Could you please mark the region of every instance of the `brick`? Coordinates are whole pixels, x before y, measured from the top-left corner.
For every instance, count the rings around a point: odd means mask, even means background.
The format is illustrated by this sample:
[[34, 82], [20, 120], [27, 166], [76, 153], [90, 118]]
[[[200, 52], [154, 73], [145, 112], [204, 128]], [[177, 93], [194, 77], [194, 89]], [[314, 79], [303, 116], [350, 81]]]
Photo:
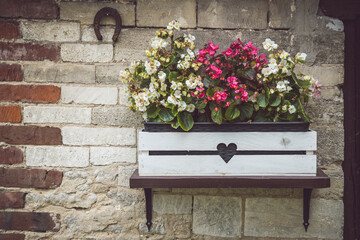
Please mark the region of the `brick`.
[[50, 45], [44, 45], [25, 43], [3, 43], [3, 41], [0, 45], [0, 60], [10, 60], [39, 61], [48, 60], [53, 61], [57, 61], [59, 57], [60, 50], [58, 46]]
[[325, 86], [335, 86], [344, 84], [344, 66], [341, 64], [332, 65], [312, 66], [310, 67], [302, 64], [296, 66], [295, 70], [296, 74], [298, 72], [304, 73], [302, 74], [307, 75], [313, 76], [316, 80], [317, 78], [321, 84]]
[[19, 163], [23, 162], [23, 153], [21, 149], [14, 147], [9, 147], [5, 148], [1, 147], [0, 150], [0, 164], [8, 164], [10, 165]]
[[80, 23], [74, 22], [61, 22], [58, 21], [54, 22], [21, 22], [21, 30], [23, 37], [23, 39], [28, 40], [44, 41], [57, 42], [74, 42], [80, 40]]
[[23, 79], [23, 72], [20, 64], [8, 64], [0, 63], [0, 82], [3, 81], [22, 81]]
[[153, 199], [153, 210], [158, 213], [165, 214], [191, 214], [192, 208], [192, 196], [190, 195], [178, 195], [158, 194], [154, 194]]
[[269, 6], [269, 24], [270, 28], [279, 29], [287, 29], [291, 28], [292, 24], [293, 17], [292, 6], [296, 6], [295, 5], [294, 1], [284, 0], [271, 0]]
[[53, 0], [35, 0], [31, 1], [27, 0], [1, 0], [0, 17], [9, 18], [22, 18], [45, 19], [56, 19], [58, 15], [58, 8], [56, 2]]
[[16, 39], [20, 38], [20, 36], [19, 23], [15, 21], [0, 21], [0, 30], [1, 28], [0, 35], [0, 40], [1, 38], [6, 39]]
[[117, 43], [115, 46], [115, 60], [119, 62], [122, 61], [129, 63], [134, 60], [146, 60], [145, 50], [150, 47], [150, 43], [151, 39], [156, 35], [153, 29], [123, 29], [120, 35]]
[[60, 98], [60, 94], [61, 90], [59, 87], [50, 85], [9, 85], [5, 84], [0, 86], [0, 101], [16, 102], [19, 101], [23, 102], [42, 103], [57, 103]]
[[55, 83], [95, 83], [95, 66], [91, 65], [67, 64], [60, 64], [44, 63], [39, 64], [24, 64], [24, 80], [27, 82]]
[[24, 108], [24, 123], [65, 123], [86, 124], [91, 124], [91, 108], [68, 107], [46, 106], [29, 106]]
[[90, 162], [94, 165], [108, 165], [114, 163], [136, 163], [136, 148], [118, 147], [90, 147]]
[[93, 117], [92, 122], [93, 124], [106, 125], [125, 127], [140, 127], [143, 119], [142, 118], [142, 114], [135, 112], [131, 111], [128, 107], [110, 107], [106, 108], [102, 107], [97, 107], [93, 109]]
[[120, 71], [125, 69], [127, 66], [120, 64], [116, 64], [118, 65], [98, 65], [95, 67], [96, 71], [96, 81], [97, 83], [108, 84], [114, 84], [119, 85], [119, 83], [121, 83], [119, 76]]
[[0, 234], [0, 240], [25, 240], [25, 235], [23, 234]]
[[4, 142], [8, 144], [27, 145], [61, 145], [62, 141], [61, 130], [55, 127], [49, 127], [27, 126], [10, 126], [6, 125], [4, 126], [0, 126], [0, 142]]
[[62, 94], [61, 95], [61, 101], [64, 103], [69, 103], [92, 104], [117, 104], [117, 96], [118, 92], [117, 88], [113, 87], [87, 87], [67, 86], [63, 86], [61, 90]]
[[137, 5], [136, 14], [137, 26], [142, 27], [166, 27], [170, 21], [176, 19], [180, 21], [181, 27], [186, 28], [196, 28], [196, 0], [183, 0], [180, 5], [179, 2], [175, 0], [155, 0], [151, 1], [143, 0], [138, 0]]
[[[121, 17], [123, 26], [135, 26], [135, 6], [133, 3], [125, 4], [117, 2], [118, 3], [104, 2], [60, 2], [60, 18], [66, 20], [74, 20], [79, 21], [84, 24], [92, 25], [94, 21], [94, 17], [99, 10], [105, 7], [110, 7], [116, 9], [119, 13]], [[115, 20], [111, 17], [105, 17], [101, 20], [101, 24], [111, 24], [115, 25]]]
[[35, 188], [42, 189], [54, 188], [59, 187], [62, 181], [63, 173], [55, 170], [48, 171], [43, 169], [33, 169], [11, 168], [0, 168], [0, 186], [5, 187]]
[[59, 231], [61, 222], [60, 221], [60, 215], [51, 213], [31, 212], [0, 212], [0, 229], [9, 230], [19, 230], [23, 231], [42, 232], [51, 231], [55, 232]]
[[194, 196], [193, 219], [193, 231], [195, 234], [208, 235], [218, 237], [240, 237], [241, 235], [242, 219], [241, 221], [242, 209], [242, 199], [238, 197], [231, 197], [209, 196]]
[[89, 148], [73, 147], [66, 147], [62, 146], [56, 147], [32, 146], [26, 148], [26, 162], [27, 166], [40, 166], [59, 167], [57, 166], [66, 167], [85, 167], [89, 165]]
[[21, 192], [0, 192], [0, 209], [3, 208], [24, 208], [25, 202], [25, 193]]
[[77, 127], [67, 126], [62, 128], [63, 143], [67, 145], [110, 145], [114, 146], [125, 145], [133, 145], [136, 143], [135, 136], [135, 129], [131, 128], [99, 128]]
[[244, 232], [245, 236], [262, 237], [271, 238], [269, 237], [280, 238], [309, 238], [342, 239], [343, 217], [343, 202], [338, 200], [311, 199], [309, 227], [306, 233], [302, 224], [303, 215], [302, 206], [303, 199], [263, 198], [246, 198], [245, 225]]
[[66, 44], [62, 44], [61, 49], [61, 57], [63, 61], [68, 62], [108, 62], [112, 60], [113, 56], [113, 44], [90, 44], [68, 43]]
[[21, 122], [22, 117], [21, 116], [21, 107], [19, 106], [0, 106], [0, 122], [4, 122], [17, 123]]
[[215, 28], [234, 28], [257, 29], [267, 29], [268, 0], [224, 0], [220, 1], [214, 0], [200, 0], [198, 4], [198, 27]]

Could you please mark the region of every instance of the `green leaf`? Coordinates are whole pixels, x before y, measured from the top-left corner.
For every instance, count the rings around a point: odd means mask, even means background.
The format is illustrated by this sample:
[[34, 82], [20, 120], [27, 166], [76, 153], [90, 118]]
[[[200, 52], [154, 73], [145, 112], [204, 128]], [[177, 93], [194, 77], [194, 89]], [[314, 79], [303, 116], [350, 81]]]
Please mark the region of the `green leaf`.
[[281, 97], [277, 94], [272, 94], [270, 97], [269, 101], [270, 105], [270, 106], [274, 107], [279, 106], [279, 105], [281, 102]]
[[216, 88], [210, 88], [206, 90], [206, 93], [207, 95], [212, 97], [217, 90]]
[[169, 75], [169, 79], [170, 83], [172, 81], [177, 81], [178, 73], [174, 71], [171, 71]]
[[151, 107], [147, 109], [147, 114], [148, 118], [156, 118], [158, 115], [161, 109], [160, 108], [155, 106], [154, 104], [152, 107], [151, 105]]
[[140, 85], [140, 88], [145, 88], [149, 87], [151, 81], [150, 77], [149, 79], [143, 79]]
[[308, 88], [311, 84], [310, 81], [301, 80], [297, 78], [296, 74], [292, 71], [291, 70], [291, 74], [293, 79], [300, 87], [304, 89]]
[[176, 105], [175, 104], [172, 108], [172, 114], [175, 118], [178, 114], [178, 109]]
[[214, 110], [216, 109], [211, 110], [211, 117], [214, 122], [218, 124], [221, 124], [222, 122], [222, 114], [221, 107], [218, 107], [218, 111]]
[[243, 70], [239, 69], [238, 72], [240, 76], [246, 79], [250, 80], [254, 80], [256, 75], [256, 70], [254, 69], [249, 69]]
[[299, 113], [301, 118], [306, 122], [310, 122], [311, 120], [307, 115], [305, 112], [305, 111], [300, 100], [301, 99], [297, 99], [297, 110]]
[[163, 64], [164, 67], [168, 67], [171, 63], [172, 64], [175, 58], [175, 56], [173, 55], [171, 55], [169, 61], [169, 62]]
[[176, 118], [175, 121], [172, 122], [171, 125], [174, 129], [176, 129], [180, 126], [178, 121]]
[[254, 119], [254, 122], [269, 122], [269, 119], [267, 119], [266, 114], [264, 111], [260, 110], [259, 110], [256, 115]]
[[241, 104], [240, 105], [240, 121], [242, 121], [246, 120], [251, 119], [251, 118], [253, 114], [254, 109], [252, 104], [250, 103], [243, 103]]
[[210, 122], [211, 120], [209, 118], [207, 114], [201, 114], [198, 119], [199, 122]]
[[266, 101], [266, 97], [264, 93], [263, 95], [262, 92], [257, 98], [257, 102], [260, 107], [266, 107], [268, 105], [268, 101]]
[[205, 102], [201, 102], [199, 103], [198, 103], [194, 106], [196, 106], [196, 109], [204, 109], [205, 108], [207, 104]]
[[172, 110], [168, 108], [162, 108], [159, 113], [159, 117], [160, 117], [162, 121], [166, 122], [171, 121], [173, 120], [175, 116], [172, 114]]
[[194, 125], [194, 121], [192, 115], [190, 113], [186, 112], [181, 112], [177, 115], [177, 119], [181, 128], [185, 131], [189, 131], [193, 126]]
[[239, 117], [240, 115], [240, 111], [236, 104], [231, 104], [226, 110], [225, 114], [225, 118], [230, 121], [235, 119]]

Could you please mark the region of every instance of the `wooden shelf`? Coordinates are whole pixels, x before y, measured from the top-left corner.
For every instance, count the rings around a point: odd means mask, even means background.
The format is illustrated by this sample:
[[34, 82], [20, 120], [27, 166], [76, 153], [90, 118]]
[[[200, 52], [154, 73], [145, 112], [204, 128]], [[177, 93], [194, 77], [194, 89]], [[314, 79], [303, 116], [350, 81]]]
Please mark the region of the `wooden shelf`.
[[144, 188], [146, 204], [146, 216], [147, 220], [146, 224], [150, 232], [150, 230], [152, 223], [152, 188], [303, 188], [303, 224], [307, 232], [309, 224], [309, 217], [311, 193], [313, 188], [326, 188], [330, 187], [330, 179], [321, 169], [317, 169], [317, 176], [139, 176], [138, 170], [135, 171], [130, 178], [130, 188]]

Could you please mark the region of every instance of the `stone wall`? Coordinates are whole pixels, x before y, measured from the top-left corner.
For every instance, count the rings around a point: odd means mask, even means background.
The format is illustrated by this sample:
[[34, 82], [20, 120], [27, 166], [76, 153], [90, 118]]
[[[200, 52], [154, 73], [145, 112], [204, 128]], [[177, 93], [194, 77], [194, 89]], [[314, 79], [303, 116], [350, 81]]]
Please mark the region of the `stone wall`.
[[[342, 85], [343, 81], [344, 34], [342, 22], [322, 15], [315, 0], [136, 0], [98, 1], [0, 0], [0, 209], [0, 239], [196, 239], [342, 239], [343, 215], [343, 175], [341, 167], [344, 145]], [[322, 99], [311, 101], [307, 108], [314, 120], [310, 127], [318, 132], [318, 166], [331, 177], [331, 188], [313, 190], [309, 230], [305, 233], [302, 223], [302, 191], [297, 189], [156, 189], [154, 193], [153, 229], [149, 233], [145, 224], [145, 202], [142, 189], [129, 189], [129, 177], [137, 167], [136, 133], [141, 127], [141, 117], [127, 109], [122, 85], [119, 80], [119, 71], [128, 66], [131, 60], [144, 58], [144, 52], [158, 27], [164, 27], [172, 19], [180, 19], [185, 32], [195, 34], [198, 49], [209, 39], [224, 48], [238, 37], [259, 47], [265, 38], [270, 38], [293, 54], [300, 51], [308, 53], [308, 64], [297, 69], [318, 78], [324, 86]], [[124, 25], [117, 43], [111, 41], [115, 24], [111, 18], [103, 19], [101, 31], [104, 37], [102, 43], [96, 39], [92, 24], [96, 11], [106, 6], [118, 9]]]

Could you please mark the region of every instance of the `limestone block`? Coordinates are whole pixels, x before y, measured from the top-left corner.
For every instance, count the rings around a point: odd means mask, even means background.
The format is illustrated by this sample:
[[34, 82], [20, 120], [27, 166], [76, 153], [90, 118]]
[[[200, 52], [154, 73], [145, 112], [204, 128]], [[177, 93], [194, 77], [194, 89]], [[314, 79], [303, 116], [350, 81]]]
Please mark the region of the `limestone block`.
[[338, 239], [342, 239], [343, 215], [343, 205], [342, 201], [336, 200], [312, 199], [311, 201], [309, 227], [306, 233], [302, 224], [303, 220], [302, 199], [266, 198], [246, 198], [245, 224], [245, 228], [244, 232], [245, 236], [262, 237], [299, 238], [315, 238]]
[[74, 42], [80, 40], [80, 23], [74, 22], [35, 22], [21, 22], [21, 30], [23, 37], [23, 39], [28, 40], [44, 41], [59, 42]]
[[295, 0], [295, 4], [292, 4], [292, 9], [296, 11], [294, 11], [293, 22], [293, 28], [295, 32], [304, 33], [308, 33], [312, 32], [317, 29], [317, 15], [319, 3], [319, 0], [300, 0], [302, 1]]
[[[342, 99], [343, 98], [337, 97], [331, 98], [330, 100], [322, 99], [324, 98], [322, 95], [320, 99], [312, 99], [306, 106], [306, 111], [309, 116], [314, 120], [314, 124], [311, 126], [315, 126], [315, 124], [319, 124], [323, 123], [325, 125], [336, 124], [343, 123], [344, 119], [344, 105]], [[323, 90], [322, 93], [324, 92]]]
[[61, 57], [64, 62], [108, 62], [112, 60], [113, 56], [113, 46], [110, 44], [88, 44], [70, 43], [66, 43], [61, 45]]
[[116, 65], [98, 65], [95, 67], [96, 71], [96, 81], [97, 83], [106, 84], [114, 84], [119, 85], [117, 84], [122, 84], [122, 81], [120, 79], [119, 75], [121, 70], [123, 70], [127, 67], [129, 67], [126, 65], [118, 64]]
[[[101, 9], [105, 7], [110, 7], [116, 9], [119, 13], [121, 17], [123, 26], [135, 26], [135, 5], [132, 3], [125, 4], [117, 2], [118, 3], [104, 2], [60, 2], [60, 19], [69, 20], [76, 20], [81, 22], [81, 24], [93, 24], [96, 13]], [[115, 24], [115, 20], [111, 17], [104, 17], [101, 22], [103, 24]]]
[[340, 85], [344, 83], [344, 66], [341, 64], [335, 64], [316, 66], [312, 66], [310, 67], [303, 64], [298, 64], [295, 69], [296, 73], [300, 72], [306, 75], [308, 75], [312, 76], [316, 79], [318, 79], [321, 84], [325, 86], [335, 86]]
[[70, 194], [66, 193], [48, 194], [28, 193], [26, 196], [27, 207], [31, 207], [31, 209], [37, 209], [42, 207], [46, 207], [47, 205], [58, 206], [68, 208], [86, 209], [91, 208], [93, 204], [97, 202], [97, 195], [93, 193], [81, 195], [79, 194]]
[[270, 28], [279, 29], [288, 29], [292, 26], [293, 14], [291, 8], [295, 5], [295, 1], [293, 0], [271, 0], [269, 6], [269, 24]]
[[63, 103], [67, 103], [90, 104], [117, 104], [117, 97], [118, 91], [116, 87], [88, 87], [68, 86], [63, 86], [61, 89], [61, 100]]
[[138, 168], [137, 167], [136, 165], [132, 165], [128, 166], [119, 166], [118, 171], [118, 182], [119, 186], [128, 187], [129, 187], [129, 180], [134, 171]]
[[224, 0], [220, 1], [216, 0], [200, 0], [198, 3], [198, 26], [208, 28], [233, 28], [256, 29], [267, 29], [267, 23], [268, 1], [264, 0]]
[[121, 189], [112, 190], [106, 193], [106, 196], [114, 201], [114, 205], [117, 206], [124, 207], [129, 206], [133, 206], [138, 203], [144, 201], [144, 195], [143, 191], [139, 190], [125, 188], [121, 188]]
[[68, 107], [36, 106], [28, 106], [23, 108], [23, 119], [24, 123], [66, 123], [91, 124], [91, 108]]
[[114, 163], [136, 163], [136, 148], [114, 147], [90, 147], [90, 162], [94, 165], [108, 165]]
[[24, 80], [28, 82], [61, 83], [95, 83], [95, 66], [91, 65], [67, 64], [56, 64], [46, 63], [42, 62], [41, 64], [24, 64]]
[[154, 194], [153, 199], [153, 210], [156, 212], [164, 214], [191, 214], [192, 206], [192, 196], [190, 195], [179, 195], [159, 194]]
[[130, 103], [128, 95], [126, 92], [127, 91], [127, 87], [125, 85], [121, 85], [119, 88], [119, 104], [122, 105], [126, 105], [124, 106], [128, 107]]
[[99, 128], [79, 127], [67, 126], [62, 128], [63, 143], [69, 145], [109, 145], [116, 146], [129, 145], [133, 145], [136, 143], [135, 138], [135, 129], [131, 128]]
[[181, 5], [177, 0], [154, 0], [150, 1], [144, 0], [138, 0], [137, 3], [136, 15], [137, 22], [137, 26], [142, 27], [166, 27], [169, 22], [173, 20], [179, 20], [182, 28], [196, 28], [196, 0], [185, 0], [181, 1]]
[[57, 167], [85, 167], [89, 165], [89, 149], [86, 147], [76, 147], [54, 146], [27, 146], [26, 149], [26, 166], [39, 166], [44, 167], [42, 166]]
[[[113, 37], [115, 29], [115, 26], [104, 26], [100, 27], [100, 32], [103, 38], [101, 41], [98, 40], [95, 34], [94, 28], [92, 26], [90, 27], [86, 27], [82, 29], [82, 33], [81, 40], [82, 42], [86, 42], [105, 43], [113, 43], [112, 37]], [[121, 36], [122, 32], [125, 29], [122, 29], [120, 33]]]
[[242, 212], [242, 199], [238, 197], [207, 196], [194, 196], [193, 219], [193, 232], [196, 234], [207, 235], [219, 237], [241, 237], [241, 230], [242, 222], [241, 218]]
[[107, 108], [99, 107], [93, 109], [93, 117], [92, 122], [93, 124], [106, 125], [125, 127], [136, 127], [141, 126], [142, 116], [142, 114], [136, 112], [130, 111], [129, 107], [125, 107], [119, 106], [121, 107], [111, 107]]

